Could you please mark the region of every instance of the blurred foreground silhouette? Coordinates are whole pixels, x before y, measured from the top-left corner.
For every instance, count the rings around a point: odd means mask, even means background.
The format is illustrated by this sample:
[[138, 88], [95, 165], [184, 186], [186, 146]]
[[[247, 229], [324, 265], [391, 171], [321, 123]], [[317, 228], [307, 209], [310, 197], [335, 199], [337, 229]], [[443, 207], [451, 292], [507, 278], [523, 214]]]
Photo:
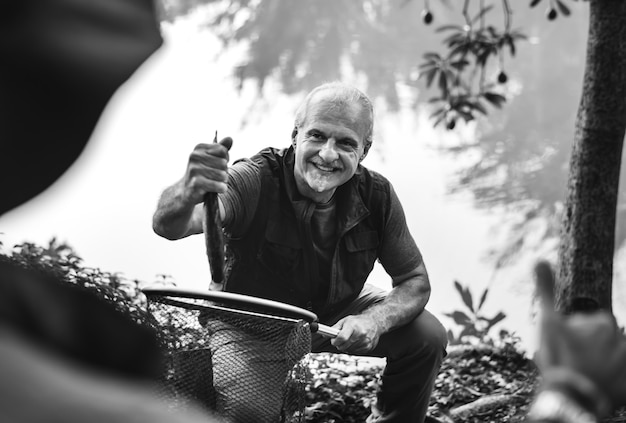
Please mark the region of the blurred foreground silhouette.
[[[94, 0], [87, 2], [76, 0], [23, 0], [7, 3], [0, 18], [0, 54], [4, 61], [0, 69], [0, 198], [0, 215], [36, 196], [62, 175], [82, 152], [106, 104], [117, 89], [161, 45], [162, 40], [152, 0]], [[154, 395], [153, 382], [161, 373], [161, 353], [155, 333], [150, 327], [140, 325], [86, 288], [69, 283], [54, 273], [22, 265], [0, 255], [0, 408], [3, 421], [14, 423], [127, 422], [145, 423], [174, 422], [208, 422], [210, 418], [196, 411], [173, 415]]]
[[539, 422], [548, 421], [570, 423], [597, 421], [608, 417], [618, 408], [626, 405], [626, 339], [618, 327], [614, 315], [605, 311], [596, 311], [588, 313], [558, 314], [554, 309], [554, 294], [555, 284], [554, 273], [549, 263], [541, 262], [535, 266], [535, 274], [537, 294], [541, 304], [540, 345], [536, 360], [542, 376], [541, 388], [529, 412], [529, 420]]

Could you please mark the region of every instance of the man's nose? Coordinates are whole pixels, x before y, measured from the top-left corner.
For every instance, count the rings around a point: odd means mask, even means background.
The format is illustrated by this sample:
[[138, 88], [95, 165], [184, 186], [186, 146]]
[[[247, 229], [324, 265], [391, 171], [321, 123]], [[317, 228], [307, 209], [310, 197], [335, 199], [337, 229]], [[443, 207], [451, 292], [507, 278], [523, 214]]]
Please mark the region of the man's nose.
[[336, 150], [336, 143], [334, 138], [329, 138], [324, 144], [321, 149], [319, 155], [325, 162], [329, 163], [334, 161], [338, 158], [338, 154]]

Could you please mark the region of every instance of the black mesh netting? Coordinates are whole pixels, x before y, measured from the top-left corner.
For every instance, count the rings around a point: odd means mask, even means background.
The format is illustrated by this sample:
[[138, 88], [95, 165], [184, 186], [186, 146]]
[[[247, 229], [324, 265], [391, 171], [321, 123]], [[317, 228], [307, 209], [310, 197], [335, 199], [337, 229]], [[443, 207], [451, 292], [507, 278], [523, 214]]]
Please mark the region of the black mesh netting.
[[184, 408], [192, 402], [210, 409], [229, 422], [237, 423], [304, 422], [305, 387], [308, 376], [307, 360], [311, 344], [311, 332], [308, 322], [299, 319], [277, 318], [258, 310], [237, 308], [207, 300], [165, 296], [149, 296], [149, 309], [161, 328], [162, 339], [166, 347], [166, 369], [162, 383], [164, 397], [174, 410]]

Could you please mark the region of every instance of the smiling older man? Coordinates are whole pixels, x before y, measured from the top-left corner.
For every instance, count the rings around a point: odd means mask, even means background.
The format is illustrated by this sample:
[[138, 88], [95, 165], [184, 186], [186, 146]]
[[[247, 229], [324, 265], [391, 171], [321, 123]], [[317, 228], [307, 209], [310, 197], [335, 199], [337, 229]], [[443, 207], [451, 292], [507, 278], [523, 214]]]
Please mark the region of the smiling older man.
[[[191, 154], [184, 177], [163, 192], [153, 219], [155, 233], [171, 240], [202, 232], [202, 201], [206, 192], [217, 192], [227, 246], [226, 291], [262, 297], [309, 309], [318, 315], [322, 323], [333, 325], [340, 333], [331, 341], [315, 334], [312, 350], [385, 357], [387, 361], [376, 403], [368, 422], [423, 422], [434, 382], [445, 353], [446, 333], [439, 321], [424, 309], [430, 294], [430, 284], [421, 254], [407, 227], [403, 210], [390, 182], [379, 174], [360, 165], [372, 143], [373, 109], [369, 98], [359, 90], [341, 83], [328, 83], [311, 91], [297, 112], [290, 147], [285, 149], [267, 148], [249, 159], [240, 160], [228, 167], [230, 139], [214, 144], [199, 144]], [[387, 292], [365, 283], [377, 259], [391, 277], [391, 290]], [[225, 383], [215, 389], [234, 389], [231, 384]]]

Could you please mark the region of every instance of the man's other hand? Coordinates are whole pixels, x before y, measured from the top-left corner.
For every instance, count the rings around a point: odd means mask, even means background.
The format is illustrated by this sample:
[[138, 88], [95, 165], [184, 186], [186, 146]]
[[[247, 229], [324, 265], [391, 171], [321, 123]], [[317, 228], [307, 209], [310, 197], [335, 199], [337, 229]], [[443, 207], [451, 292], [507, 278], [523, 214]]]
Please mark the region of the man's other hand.
[[331, 344], [337, 348], [341, 352], [357, 354], [364, 354], [373, 350], [378, 344], [381, 332], [377, 323], [373, 317], [365, 315], [354, 315], [345, 317], [336, 323], [333, 327], [339, 330], [337, 337], [332, 340]]

